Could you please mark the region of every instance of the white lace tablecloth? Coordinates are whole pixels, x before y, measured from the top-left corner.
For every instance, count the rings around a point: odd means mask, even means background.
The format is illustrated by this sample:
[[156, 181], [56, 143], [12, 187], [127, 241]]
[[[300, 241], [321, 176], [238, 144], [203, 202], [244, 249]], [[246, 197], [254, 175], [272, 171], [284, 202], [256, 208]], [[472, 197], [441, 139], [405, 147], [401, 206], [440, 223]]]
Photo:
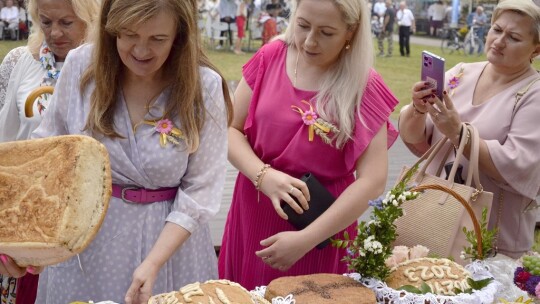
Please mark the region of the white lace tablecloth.
[[[383, 282], [372, 278], [363, 278], [357, 273], [343, 274], [352, 278], [374, 291], [379, 302], [380, 303], [409, 304], [425, 304], [427, 300], [431, 304], [484, 304], [499, 303], [499, 299], [510, 299], [514, 300], [521, 296], [527, 298], [526, 292], [522, 291], [513, 284], [513, 275], [517, 262], [501, 255], [499, 257], [490, 259], [486, 261], [477, 261], [466, 266], [465, 268], [470, 271], [474, 280], [479, 280], [491, 277], [496, 278], [487, 286], [470, 294], [461, 294], [454, 296], [447, 296], [432, 294], [415, 294], [396, 290], [389, 287]], [[289, 294], [286, 298], [279, 297], [272, 299], [272, 304], [296, 304], [293, 296]], [[264, 297], [266, 286], [258, 287], [251, 292]], [[391, 302], [384, 302], [388, 300]]]

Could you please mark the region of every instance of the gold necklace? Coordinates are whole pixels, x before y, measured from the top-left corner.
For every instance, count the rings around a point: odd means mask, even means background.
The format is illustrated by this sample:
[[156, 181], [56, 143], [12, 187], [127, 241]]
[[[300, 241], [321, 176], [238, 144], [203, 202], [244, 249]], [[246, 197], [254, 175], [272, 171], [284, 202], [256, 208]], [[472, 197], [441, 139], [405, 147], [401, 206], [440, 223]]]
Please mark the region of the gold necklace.
[[[146, 104], [144, 107], [146, 111], [145, 115], [144, 115], [142, 120], [136, 123], [133, 127], [133, 132], [135, 133], [138, 126], [139, 126], [145, 122], [144, 116], [150, 112], [150, 109], [155, 105], [150, 106], [151, 103], [158, 98], [163, 91], [164, 90], [160, 90], [146, 102]], [[125, 100], [125, 96], [124, 94], [124, 98]]]
[[295, 62], [294, 73], [294, 82], [293, 84], [296, 88], [297, 80], [297, 69], [299, 60], [299, 56], [300, 52], [298, 51], [297, 50], [296, 64]]

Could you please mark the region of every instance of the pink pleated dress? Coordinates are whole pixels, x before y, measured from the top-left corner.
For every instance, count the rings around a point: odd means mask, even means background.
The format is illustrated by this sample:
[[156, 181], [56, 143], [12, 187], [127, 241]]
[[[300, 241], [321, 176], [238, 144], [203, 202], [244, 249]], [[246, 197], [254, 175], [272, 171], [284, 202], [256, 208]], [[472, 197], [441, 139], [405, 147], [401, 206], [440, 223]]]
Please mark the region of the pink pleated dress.
[[[301, 115], [290, 107], [297, 106], [304, 110], [309, 110], [309, 106], [300, 101], [313, 101], [316, 92], [296, 89], [292, 84], [286, 73], [285, 61], [288, 49], [284, 42], [278, 40], [262, 47], [243, 68], [243, 76], [252, 90], [253, 94], [244, 130], [251, 147], [264, 163], [268, 163], [274, 168], [298, 178], [309, 171], [337, 198], [354, 180], [355, 164], [374, 136], [385, 123], [388, 128], [388, 148], [396, 140], [397, 132], [389, 121], [389, 116], [398, 102], [377, 73], [372, 70], [362, 100], [361, 112], [365, 125], [357, 118], [355, 122], [354, 137], [340, 150], [325, 143], [316, 134], [313, 141], [308, 140], [308, 126], [304, 124]], [[320, 273], [335, 273], [340, 274], [348, 272], [347, 265], [341, 260], [347, 251], [329, 246], [321, 250], [313, 249], [302, 258], [286, 272], [275, 270], [264, 263], [254, 252], [264, 248], [258, 242], [280, 232], [295, 230], [295, 228], [277, 215], [269, 199], [261, 192], [259, 201], [253, 182], [240, 173], [237, 179], [230, 209], [225, 226], [218, 267], [220, 278], [236, 281], [248, 289], [268, 284], [272, 280], [279, 277]], [[346, 229], [352, 238], [356, 235], [356, 221]], [[343, 231], [336, 236], [341, 238]]]

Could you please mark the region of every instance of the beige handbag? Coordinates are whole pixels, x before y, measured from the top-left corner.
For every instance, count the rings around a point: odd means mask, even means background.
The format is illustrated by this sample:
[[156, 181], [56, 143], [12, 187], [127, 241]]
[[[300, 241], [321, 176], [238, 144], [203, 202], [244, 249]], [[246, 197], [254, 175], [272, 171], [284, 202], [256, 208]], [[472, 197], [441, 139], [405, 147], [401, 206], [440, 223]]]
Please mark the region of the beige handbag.
[[[398, 237], [393, 245], [403, 245], [411, 247], [417, 245], [423, 245], [430, 249], [431, 253], [444, 257], [449, 257], [461, 264], [467, 264], [459, 257], [465, 246], [470, 246], [461, 228], [466, 226], [468, 230], [473, 230], [473, 222], [466, 210], [455, 198], [447, 193], [433, 190], [427, 190], [416, 199], [405, 202], [402, 206], [404, 215], [396, 221]], [[493, 194], [489, 192], [484, 191], [480, 183], [478, 168], [479, 146], [479, 136], [475, 126], [463, 123], [463, 135], [451, 170], [447, 179], [439, 177], [447, 157], [452, 148], [448, 149], [440, 165], [436, 176], [425, 172], [428, 166], [432, 162], [436, 155], [442, 151], [448, 138], [444, 138], [430, 148], [416, 163], [413, 167], [418, 165], [419, 169], [409, 182], [410, 186], [417, 185], [439, 185], [453, 190], [469, 203], [477, 218], [481, 218], [483, 207], [488, 209], [488, 221], [492, 206]], [[469, 165], [465, 184], [453, 183], [460, 161], [464, 159], [463, 152], [464, 148], [467, 143], [467, 131], [470, 135], [471, 151]], [[411, 168], [405, 167], [401, 176]], [[420, 165], [425, 160], [424, 165]]]

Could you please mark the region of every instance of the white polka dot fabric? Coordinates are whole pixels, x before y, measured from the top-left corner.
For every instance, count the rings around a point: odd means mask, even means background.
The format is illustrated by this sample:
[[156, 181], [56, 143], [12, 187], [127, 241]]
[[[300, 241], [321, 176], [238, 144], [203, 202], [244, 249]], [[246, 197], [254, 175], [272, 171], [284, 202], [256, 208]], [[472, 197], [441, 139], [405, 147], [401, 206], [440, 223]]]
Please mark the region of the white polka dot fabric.
[[[175, 290], [188, 283], [217, 278], [217, 263], [209, 232], [208, 221], [219, 209], [226, 169], [227, 139], [227, 118], [220, 78], [216, 73], [206, 68], [201, 68], [201, 77], [204, 89], [203, 95], [207, 112], [205, 125], [200, 135], [200, 147], [195, 153], [187, 154], [184, 142], [177, 146], [169, 142], [164, 148], [159, 145], [159, 136], [153, 126], [142, 124], [133, 133], [125, 102], [120, 94], [116, 107], [115, 124], [116, 131], [126, 138], [113, 139], [102, 136], [94, 136], [108, 148], [111, 163], [113, 183], [154, 189], [164, 187], [178, 187], [178, 194], [174, 200], [141, 205], [125, 203], [120, 199], [112, 197], [105, 220], [96, 238], [86, 250], [79, 256], [58, 265], [48, 267], [40, 276], [37, 303], [68, 303], [72, 301], [97, 301], [110, 300], [121, 303], [130, 284], [133, 271], [143, 260], [149, 252], [167, 221], [181, 226], [192, 233], [190, 237], [160, 271], [153, 290], [154, 295]], [[79, 91], [79, 81], [91, 58], [92, 46], [84, 45], [69, 53], [48, 112], [39, 128], [33, 134], [33, 138], [67, 134], [90, 134], [84, 128], [89, 109], [89, 97], [94, 86], [87, 92]], [[158, 98], [146, 117], [147, 121], [161, 118], [170, 91], [165, 90]], [[177, 117], [169, 117], [177, 127], [181, 128], [181, 123]]]

